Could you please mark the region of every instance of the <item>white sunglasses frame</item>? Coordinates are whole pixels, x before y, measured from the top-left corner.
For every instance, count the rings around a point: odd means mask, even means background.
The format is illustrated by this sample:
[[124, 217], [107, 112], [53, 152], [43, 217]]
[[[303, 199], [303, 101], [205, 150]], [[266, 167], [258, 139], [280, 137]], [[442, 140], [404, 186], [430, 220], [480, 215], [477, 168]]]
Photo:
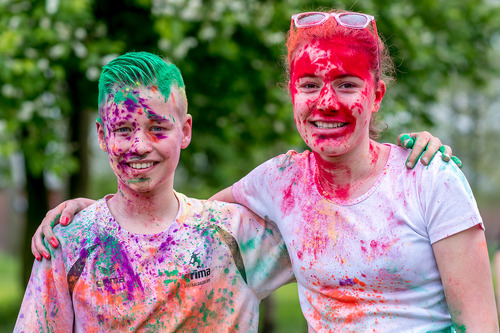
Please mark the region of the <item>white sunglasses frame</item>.
[[[363, 29], [367, 27], [370, 23], [375, 21], [375, 17], [367, 14], [354, 12], [331, 13], [319, 12], [305, 12], [292, 15], [292, 19], [293, 19], [296, 27], [301, 28], [314, 26], [322, 24], [327, 21], [330, 17], [334, 17], [338, 24], [348, 28], [357, 29]], [[347, 15], [356, 15], [361, 16], [367, 19], [367, 22], [362, 26], [352, 25], [341, 21], [340, 17]], [[299, 16], [307, 14], [312, 15], [317, 14], [324, 15], [324, 18], [317, 22], [312, 24], [299, 24], [298, 21]]]
[[[377, 42], [378, 72], [379, 70], [378, 76], [380, 76], [381, 68], [381, 64], [379, 44], [379, 38], [376, 25], [374, 16], [362, 13], [354, 12], [328, 13], [324, 12], [305, 12], [301, 13], [298, 13], [291, 16], [292, 19], [296, 28], [305, 28], [320, 25], [326, 22], [330, 17], [334, 17], [338, 24], [347, 28], [356, 29], [365, 29], [373, 21], [373, 32], [376, 38]], [[340, 17], [347, 15], [358, 15], [363, 17], [367, 19], [367, 22], [361, 26], [348, 24], [341, 21]], [[298, 21], [301, 15], [313, 15], [316, 14], [324, 15], [324, 18], [317, 22], [310, 24], [299, 24]]]

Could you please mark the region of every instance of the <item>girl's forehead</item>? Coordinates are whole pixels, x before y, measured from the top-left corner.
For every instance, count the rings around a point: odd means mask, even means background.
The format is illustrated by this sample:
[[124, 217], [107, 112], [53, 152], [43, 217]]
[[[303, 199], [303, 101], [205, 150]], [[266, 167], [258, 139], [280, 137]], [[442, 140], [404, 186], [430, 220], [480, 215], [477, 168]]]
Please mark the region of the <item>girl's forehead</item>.
[[354, 45], [348, 43], [344, 40], [334, 39], [332, 40], [318, 40], [312, 41], [303, 45], [296, 50], [292, 63], [291, 68], [292, 75], [296, 72], [312, 71], [316, 72], [321, 71], [338, 70], [363, 74], [370, 74], [370, 69], [369, 56]]

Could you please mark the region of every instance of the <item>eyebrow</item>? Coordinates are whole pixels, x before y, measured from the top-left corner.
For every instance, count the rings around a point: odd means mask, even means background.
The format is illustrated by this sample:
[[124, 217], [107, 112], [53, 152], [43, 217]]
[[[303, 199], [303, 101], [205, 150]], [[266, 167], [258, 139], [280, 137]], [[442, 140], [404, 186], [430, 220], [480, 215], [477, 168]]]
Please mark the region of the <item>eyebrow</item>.
[[152, 120], [150, 121], [161, 123], [170, 121], [169, 119], [163, 116], [161, 116], [152, 111], [145, 109], [148, 119]]

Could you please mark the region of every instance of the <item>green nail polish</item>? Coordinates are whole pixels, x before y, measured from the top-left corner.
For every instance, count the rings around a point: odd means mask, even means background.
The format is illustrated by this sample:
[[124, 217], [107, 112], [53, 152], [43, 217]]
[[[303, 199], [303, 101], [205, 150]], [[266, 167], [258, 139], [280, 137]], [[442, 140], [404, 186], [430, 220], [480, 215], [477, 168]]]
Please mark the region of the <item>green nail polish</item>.
[[414, 139], [409, 135], [406, 134], [402, 136], [401, 137], [400, 139], [402, 143], [404, 148], [409, 149], [413, 147], [414, 143]]
[[461, 161], [458, 157], [454, 156], [452, 156], [451, 159], [456, 163], [459, 168], [461, 168], [463, 165]]

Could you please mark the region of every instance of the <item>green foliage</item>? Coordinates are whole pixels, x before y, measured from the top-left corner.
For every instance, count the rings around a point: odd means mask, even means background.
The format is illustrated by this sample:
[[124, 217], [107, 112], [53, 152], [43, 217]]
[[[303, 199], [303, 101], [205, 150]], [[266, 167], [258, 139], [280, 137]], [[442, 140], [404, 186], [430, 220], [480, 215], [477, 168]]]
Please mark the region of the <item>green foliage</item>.
[[[289, 27], [291, 13], [333, 7], [362, 11], [375, 15], [379, 32], [385, 39], [397, 66], [397, 83], [389, 88], [381, 113], [392, 129], [383, 139], [393, 141], [394, 131], [429, 129], [436, 120], [429, 110], [442, 100], [443, 93], [456, 89], [457, 82], [468, 82], [476, 89], [485, 89], [493, 75], [498, 74], [498, 66], [490, 51], [500, 24], [499, 8], [485, 2], [472, 0], [402, 1], [375, 0], [342, 2], [294, 0], [282, 1], [260, 0], [127, 0], [119, 7], [108, 1], [83, 0], [67, 1], [39, 1], [3, 0], [0, 4], [0, 71], [2, 112], [0, 118], [0, 153], [3, 157], [21, 149], [29, 158], [28, 164], [35, 174], [48, 169], [59, 173], [75, 171], [78, 162], [70, 156], [78, 143], [68, 141], [69, 133], [77, 124], [69, 123], [70, 115], [85, 107], [96, 108], [95, 85], [101, 66], [114, 55], [131, 50], [142, 50], [159, 53], [177, 64], [183, 73], [187, 88], [190, 112], [194, 118], [194, 134], [191, 146], [183, 152], [177, 183], [178, 189], [192, 195], [206, 196], [223, 187], [229, 185], [265, 159], [291, 148], [301, 150], [305, 148], [294, 127], [292, 111], [282, 67], [284, 34]], [[51, 9], [50, 3], [58, 3], [58, 7]], [[85, 81], [76, 85], [72, 80]]]
[[[83, 0], [56, 2], [60, 6], [53, 11], [49, 8], [49, 1], [32, 1], [6, 0], [0, 2], [0, 82], [2, 82], [0, 101], [2, 108], [0, 119], [0, 127], [2, 127], [0, 156], [6, 157], [15, 151], [23, 151], [27, 162], [28, 172], [39, 177], [43, 171], [49, 170], [62, 175], [76, 171], [79, 162], [70, 156], [73, 148], [67, 139], [71, 127], [68, 123], [70, 113], [74, 111], [73, 101], [69, 97], [71, 88], [68, 83], [75, 69], [82, 72], [84, 78], [86, 72], [100, 67], [102, 55], [121, 50], [114, 42], [107, 39], [105, 32], [94, 20], [90, 1]], [[81, 92], [88, 97], [92, 96], [92, 92]], [[96, 42], [100, 47], [93, 47]]]

